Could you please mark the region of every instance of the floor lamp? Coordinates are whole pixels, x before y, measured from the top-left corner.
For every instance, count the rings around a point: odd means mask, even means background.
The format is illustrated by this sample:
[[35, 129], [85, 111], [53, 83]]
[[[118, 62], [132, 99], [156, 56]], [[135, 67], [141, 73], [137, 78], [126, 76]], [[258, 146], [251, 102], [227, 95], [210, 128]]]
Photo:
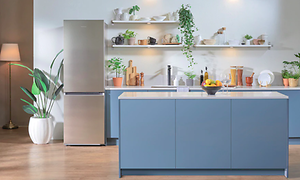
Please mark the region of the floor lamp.
[[[2, 46], [0, 56], [0, 61], [9, 61], [7, 62], [16, 61], [21, 61], [20, 56], [18, 44], [14, 43], [3, 43]], [[19, 127], [16, 125], [14, 125], [11, 119], [12, 115], [11, 106], [11, 66], [12, 65], [8, 64], [9, 68], [9, 106], [10, 110], [9, 117], [9, 123], [4, 125], [2, 128], [5, 129], [16, 129]]]

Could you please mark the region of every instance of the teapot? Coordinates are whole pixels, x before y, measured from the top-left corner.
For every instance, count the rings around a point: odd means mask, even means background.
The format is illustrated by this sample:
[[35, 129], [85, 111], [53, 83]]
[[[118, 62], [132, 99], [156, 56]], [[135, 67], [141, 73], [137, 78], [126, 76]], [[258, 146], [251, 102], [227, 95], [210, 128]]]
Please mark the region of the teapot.
[[113, 37], [111, 40], [113, 44], [119, 45], [123, 45], [124, 43], [124, 37], [120, 35], [116, 37]]
[[154, 38], [149, 36], [148, 39], [150, 45], [155, 45], [156, 43], [156, 39]]

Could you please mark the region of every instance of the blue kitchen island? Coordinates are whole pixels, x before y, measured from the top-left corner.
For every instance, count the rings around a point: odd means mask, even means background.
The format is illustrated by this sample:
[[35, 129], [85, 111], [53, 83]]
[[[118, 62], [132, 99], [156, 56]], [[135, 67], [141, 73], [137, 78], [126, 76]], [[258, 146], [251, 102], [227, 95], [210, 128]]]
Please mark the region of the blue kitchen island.
[[283, 175], [288, 177], [288, 96], [275, 92], [242, 92], [218, 93], [214, 96], [209, 96], [203, 92], [189, 92], [185, 93], [169, 92], [125, 92], [119, 96], [119, 161], [120, 177], [124, 175]]

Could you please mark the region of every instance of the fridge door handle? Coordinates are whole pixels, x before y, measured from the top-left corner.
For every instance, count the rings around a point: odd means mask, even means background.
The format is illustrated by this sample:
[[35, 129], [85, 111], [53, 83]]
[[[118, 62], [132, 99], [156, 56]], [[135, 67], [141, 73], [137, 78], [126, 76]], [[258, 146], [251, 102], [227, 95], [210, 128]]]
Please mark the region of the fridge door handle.
[[65, 92], [64, 95], [68, 95], [79, 96], [103, 96], [106, 94], [102, 92]]

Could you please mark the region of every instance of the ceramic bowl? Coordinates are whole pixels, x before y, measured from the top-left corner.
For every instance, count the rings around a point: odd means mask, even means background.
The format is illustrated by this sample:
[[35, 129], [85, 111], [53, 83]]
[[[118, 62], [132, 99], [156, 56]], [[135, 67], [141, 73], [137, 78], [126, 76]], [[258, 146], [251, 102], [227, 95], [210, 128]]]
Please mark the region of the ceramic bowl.
[[258, 40], [259, 45], [264, 45], [265, 41], [266, 40]]
[[201, 86], [204, 91], [209, 95], [215, 95], [217, 91], [218, 92], [222, 87], [223, 86], [215, 86], [211, 87]]
[[148, 17], [142, 17], [138, 20], [141, 21], [150, 21], [152, 19]]
[[215, 39], [203, 39], [203, 43], [206, 45], [214, 45], [216, 41]]
[[162, 21], [167, 17], [165, 16], [153, 16], [153, 20], [154, 19], [157, 21]]

